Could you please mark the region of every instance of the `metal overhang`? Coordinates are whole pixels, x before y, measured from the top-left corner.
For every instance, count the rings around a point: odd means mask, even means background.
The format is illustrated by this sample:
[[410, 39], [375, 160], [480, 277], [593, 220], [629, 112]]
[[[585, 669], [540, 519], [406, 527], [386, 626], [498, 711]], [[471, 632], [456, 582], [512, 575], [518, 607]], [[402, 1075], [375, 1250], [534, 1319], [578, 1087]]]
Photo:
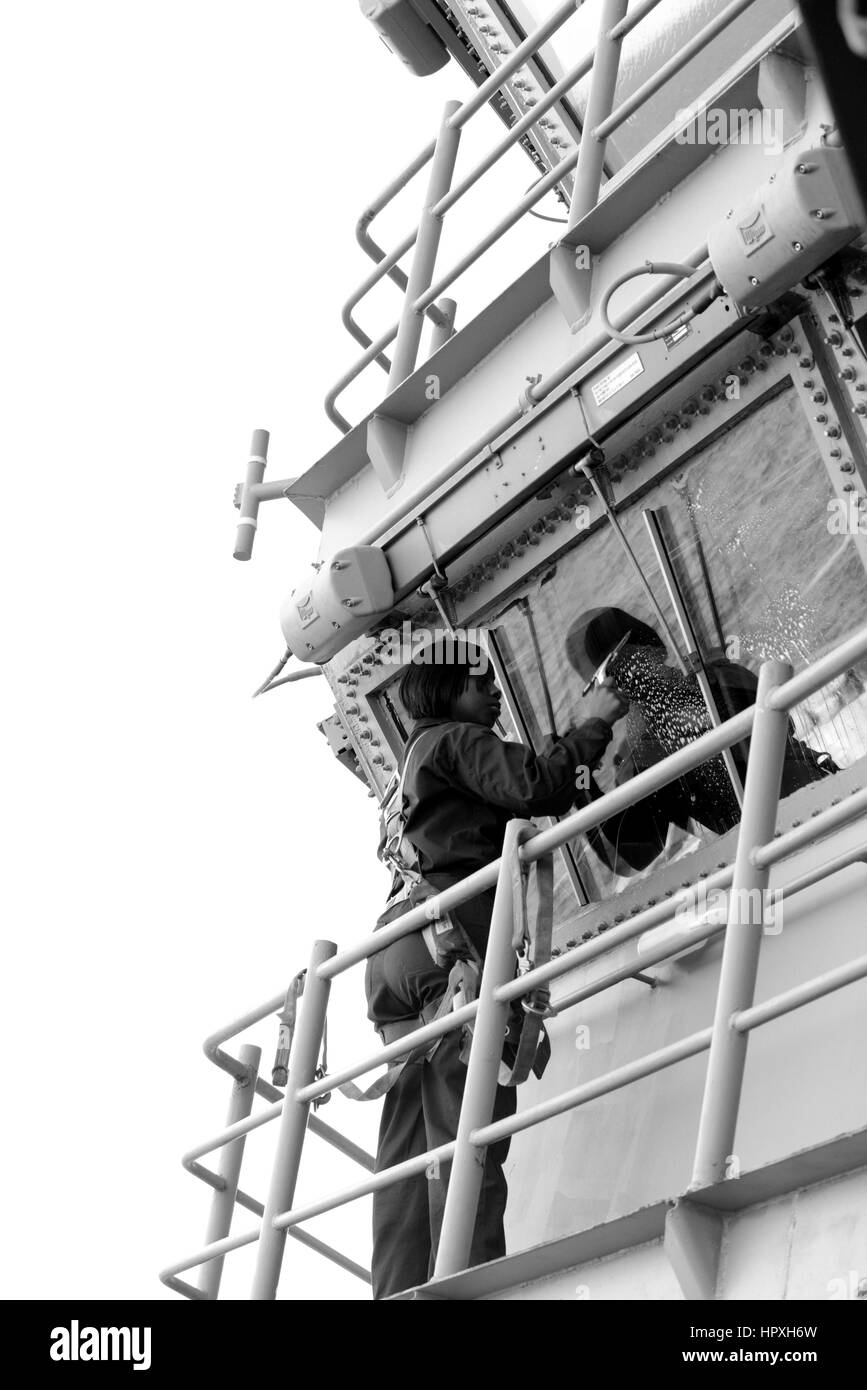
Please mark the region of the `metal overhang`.
[[[445, 569], [481, 537], [489, 534], [564, 474], [572, 462], [587, 452], [596, 438], [603, 444], [672, 388], [689, 395], [692, 376], [721, 348], [747, 330], [750, 320], [738, 318], [724, 301], [719, 301], [699, 320], [695, 321], [686, 347], [670, 348], [662, 340], [642, 347], [643, 373], [618, 393], [618, 404], [602, 413], [581, 405], [575, 396], [604, 369], [603, 361], [580, 369], [540, 405], [492, 444], [491, 454], [471, 460], [380, 541], [387, 556], [398, 602], [415, 591], [432, 573], [432, 560], [425, 538], [414, 521], [422, 513], [436, 547], [437, 560]], [[609, 363], [628, 357], [635, 350], [614, 343], [606, 355]]]
[[670, 1202], [657, 1203], [595, 1227], [465, 1271], [394, 1296], [390, 1301], [415, 1301], [418, 1297], [461, 1301], [478, 1299], [550, 1277], [566, 1269], [593, 1261], [661, 1239]]
[[[410, 1301], [436, 1299], [451, 1301], [480, 1300], [549, 1278], [563, 1272], [662, 1239], [666, 1215], [673, 1205], [673, 1198], [640, 1209], [600, 1225], [438, 1280], [394, 1296], [390, 1301]], [[716, 1185], [689, 1193], [689, 1201], [724, 1212], [741, 1211], [863, 1168], [867, 1162], [867, 1128], [836, 1137]]]

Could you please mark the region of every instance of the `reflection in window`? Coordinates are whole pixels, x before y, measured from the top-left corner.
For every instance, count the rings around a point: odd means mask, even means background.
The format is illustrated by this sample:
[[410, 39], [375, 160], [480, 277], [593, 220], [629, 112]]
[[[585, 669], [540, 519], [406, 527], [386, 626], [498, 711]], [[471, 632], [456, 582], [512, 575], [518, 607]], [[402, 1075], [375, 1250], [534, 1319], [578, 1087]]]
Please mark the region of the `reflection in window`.
[[[867, 601], [867, 582], [854, 537], [831, 533], [828, 504], [834, 496], [793, 390], [782, 391], [705, 448], [679, 472], [657, 484], [619, 519], [684, 655], [685, 648], [657, 566], [642, 512], [651, 509], [660, 521], [672, 568], [697, 636], [712, 695], [723, 720], [754, 702], [758, 670], [763, 660], [777, 656], [799, 669], [815, 661], [863, 622]], [[612, 671], [631, 704], [620, 723], [590, 793], [610, 790], [708, 730], [711, 721], [694, 676], [682, 669], [610, 527], [602, 526], [528, 586], [495, 620], [502, 654], [537, 749], [551, 733], [583, 721], [581, 688], [626, 630], [631, 634]], [[604, 834], [572, 848], [593, 897], [606, 897], [637, 875], [691, 851], [737, 823], [740, 808], [723, 762], [718, 757], [603, 827]], [[782, 796], [858, 761], [867, 755], [867, 662], [861, 662], [793, 712], [782, 783]], [[747, 746], [733, 748], [736, 771], [745, 778]]]

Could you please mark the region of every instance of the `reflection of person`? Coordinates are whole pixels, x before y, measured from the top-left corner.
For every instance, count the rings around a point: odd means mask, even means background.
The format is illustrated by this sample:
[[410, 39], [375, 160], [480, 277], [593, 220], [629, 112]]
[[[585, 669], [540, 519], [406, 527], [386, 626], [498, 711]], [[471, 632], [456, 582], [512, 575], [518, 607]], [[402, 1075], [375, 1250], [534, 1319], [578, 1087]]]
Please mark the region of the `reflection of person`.
[[[624, 701], [609, 689], [596, 690], [583, 702], [585, 721], [555, 740], [548, 754], [539, 757], [522, 745], [504, 742], [492, 731], [500, 710], [500, 695], [477, 650], [454, 643], [451, 663], [411, 664], [401, 681], [400, 696], [415, 724], [407, 748], [414, 749], [404, 790], [405, 836], [417, 850], [425, 881], [439, 891], [500, 857], [507, 823], [513, 817], [565, 813], [574, 803], [577, 768], [596, 765], [612, 738], [612, 724], [624, 713]], [[377, 1154], [378, 1171], [455, 1139], [466, 1073], [457, 1030], [443, 1037], [431, 1057], [409, 1063], [385, 1098]], [[374, 1194], [373, 1292], [376, 1299], [426, 1282], [432, 1269], [444, 1207], [448, 1165], [443, 1164], [443, 1178], [421, 1174]], [[369, 1015], [387, 1042], [409, 1022], [432, 1018], [446, 990], [449, 972], [433, 962], [421, 934], [412, 933], [369, 958], [366, 981]], [[508, 1140], [488, 1147], [470, 1264], [482, 1263], [505, 1254], [503, 1223], [507, 1187], [501, 1170], [509, 1148]], [[452, 912], [479, 955], [484, 955], [494, 898], [492, 889]], [[497, 1087], [493, 1118], [511, 1115], [517, 1106], [515, 1088]]]
[[[695, 739], [712, 726], [697, 680], [666, 664], [667, 649], [655, 629], [618, 608], [605, 608], [587, 611], [572, 624], [566, 638], [566, 656], [575, 670], [587, 680], [628, 631], [631, 637], [607, 671], [612, 683], [631, 702], [620, 749], [615, 752], [615, 781], [619, 785]], [[664, 846], [670, 823], [685, 829], [689, 818], [720, 835], [739, 821], [740, 809], [722, 760], [717, 756], [601, 827], [633, 868], [644, 868]], [[749, 669], [722, 657], [706, 661], [705, 669], [711, 693], [723, 722], [755, 703], [758, 679]], [[789, 734], [783, 770], [781, 797], [836, 770], [834, 763], [799, 742]], [[734, 762], [742, 783], [745, 779], [749, 740], [732, 747]]]

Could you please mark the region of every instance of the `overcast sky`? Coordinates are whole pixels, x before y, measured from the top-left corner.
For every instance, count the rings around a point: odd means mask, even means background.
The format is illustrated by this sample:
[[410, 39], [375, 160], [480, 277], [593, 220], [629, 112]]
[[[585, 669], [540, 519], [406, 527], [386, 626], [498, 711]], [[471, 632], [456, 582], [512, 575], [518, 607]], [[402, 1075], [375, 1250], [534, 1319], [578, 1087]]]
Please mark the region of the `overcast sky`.
[[[5, 252], [2, 318], [5, 539], [1, 556], [10, 660], [5, 681], [4, 1046], [8, 1079], [3, 1296], [161, 1298], [158, 1269], [202, 1245], [210, 1193], [179, 1168], [183, 1151], [222, 1128], [230, 1084], [200, 1053], [204, 1036], [279, 991], [305, 962], [316, 935], [347, 944], [376, 920], [387, 884], [377, 860], [375, 803], [330, 754], [314, 724], [331, 710], [324, 679], [249, 698], [283, 651], [277, 616], [282, 598], [318, 550], [317, 530], [286, 503], [263, 506], [253, 562], [233, 561], [233, 486], [242, 477], [253, 428], [271, 429], [270, 478], [302, 473], [338, 438], [320, 408], [323, 394], [359, 351], [339, 324], [340, 305], [370, 267], [353, 241], [358, 212], [435, 131], [444, 101], [470, 92], [457, 67], [420, 82], [385, 51], [352, 0], [313, 5], [226, 0], [31, 0], [4, 8], [0, 41]], [[363, 1285], [290, 1243], [283, 1297], [368, 1298]], [[365, 1020], [360, 970], [335, 987], [347, 1025], [336, 1024], [331, 1065], [378, 1045]], [[359, 1172], [311, 1139], [299, 1199], [351, 1183]], [[311, 1228], [369, 1262], [367, 1200]], [[322, 1115], [373, 1148], [377, 1115], [335, 1100]], [[247, 1189], [264, 1198], [274, 1126], [248, 1141]], [[397, 315], [398, 294], [390, 286], [360, 317], [379, 331]], [[416, 221], [419, 185], [381, 229], [388, 242]], [[246, 1296], [253, 1254], [228, 1261], [224, 1291]], [[345, 402], [353, 420], [383, 389], [372, 374]], [[533, 222], [519, 246], [537, 255], [555, 229]], [[523, 160], [505, 175], [514, 198], [534, 176]], [[277, 1026], [269, 1022], [257, 1035], [270, 1076]], [[479, 140], [500, 133], [484, 112]], [[236, 1230], [255, 1224], [241, 1211]]]

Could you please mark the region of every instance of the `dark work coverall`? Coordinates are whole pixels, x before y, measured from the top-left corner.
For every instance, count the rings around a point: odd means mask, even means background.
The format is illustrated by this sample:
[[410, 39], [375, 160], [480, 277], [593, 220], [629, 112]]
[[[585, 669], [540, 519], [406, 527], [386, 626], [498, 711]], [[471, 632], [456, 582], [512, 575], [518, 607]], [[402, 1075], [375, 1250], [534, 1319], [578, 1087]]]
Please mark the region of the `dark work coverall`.
[[[567, 813], [574, 801], [576, 767], [596, 765], [613, 735], [608, 723], [593, 718], [554, 742], [548, 754], [539, 757], [521, 745], [507, 743], [481, 725], [424, 719], [414, 727], [423, 738], [405, 787], [406, 834], [419, 853], [422, 871], [429, 884], [440, 891], [501, 856], [506, 824], [512, 817]], [[377, 1172], [452, 1140], [456, 1135], [467, 1069], [460, 1059], [460, 1029], [442, 1038], [431, 1059], [409, 1062], [384, 1100], [377, 1155]], [[442, 1164], [439, 1176], [422, 1173], [373, 1195], [373, 1295], [376, 1300], [426, 1282], [432, 1274], [443, 1213], [450, 1164]], [[433, 1013], [445, 991], [449, 973], [434, 964], [420, 933], [413, 933], [369, 958], [366, 977], [369, 1018], [379, 1026]], [[505, 1255], [503, 1220], [507, 1191], [502, 1169], [509, 1148], [508, 1139], [488, 1148], [470, 1259], [471, 1266]], [[483, 957], [494, 897], [491, 889], [453, 913]], [[515, 1113], [517, 1102], [515, 1088], [498, 1087], [493, 1111], [495, 1120]]]

